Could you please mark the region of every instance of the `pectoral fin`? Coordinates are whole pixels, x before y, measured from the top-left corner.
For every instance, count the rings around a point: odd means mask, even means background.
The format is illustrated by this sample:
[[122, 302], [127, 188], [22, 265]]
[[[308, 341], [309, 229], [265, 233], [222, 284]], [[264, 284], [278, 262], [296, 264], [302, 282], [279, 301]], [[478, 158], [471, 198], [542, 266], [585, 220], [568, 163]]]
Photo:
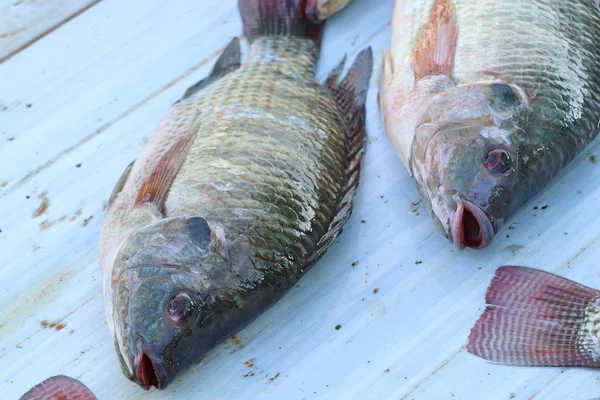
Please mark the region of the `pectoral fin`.
[[163, 155], [154, 168], [139, 190], [138, 195], [134, 204], [136, 208], [150, 204], [154, 206], [156, 210], [163, 211], [164, 203], [173, 182], [185, 160], [188, 151], [195, 138], [195, 131], [191, 131], [188, 135], [182, 137]]

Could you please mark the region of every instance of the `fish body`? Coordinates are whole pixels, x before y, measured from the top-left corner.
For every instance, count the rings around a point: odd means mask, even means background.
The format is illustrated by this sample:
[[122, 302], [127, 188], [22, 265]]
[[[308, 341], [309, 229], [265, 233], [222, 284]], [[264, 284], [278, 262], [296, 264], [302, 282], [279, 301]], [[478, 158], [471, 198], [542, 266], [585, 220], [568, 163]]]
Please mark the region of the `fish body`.
[[470, 353], [498, 364], [531, 366], [600, 367], [600, 291], [559, 276], [533, 268], [510, 266], [503, 266], [498, 269], [486, 293], [487, 308], [476, 322], [470, 333], [467, 349]]
[[372, 66], [371, 49], [360, 54], [344, 79], [339, 76], [343, 62], [322, 86], [313, 80], [323, 25], [303, 20], [291, 0], [239, 0], [245, 34], [251, 43], [249, 59], [242, 65], [238, 40], [234, 39], [217, 62], [210, 76], [189, 89], [163, 118], [141, 155], [127, 168], [111, 196], [102, 230], [101, 247], [107, 317], [124, 374], [145, 388], [165, 388], [180, 371], [201, 360], [209, 349], [242, 328], [282, 296], [322, 256], [347, 220], [357, 185], [364, 133], [365, 99]]
[[416, 183], [437, 225], [444, 234], [459, 247], [485, 248], [507, 219], [536, 194], [594, 138], [599, 130], [600, 111], [600, 16], [597, 0], [512, 0], [499, 2], [495, 0], [397, 0], [393, 14], [391, 46], [384, 62], [380, 91], [380, 105], [388, 138]]

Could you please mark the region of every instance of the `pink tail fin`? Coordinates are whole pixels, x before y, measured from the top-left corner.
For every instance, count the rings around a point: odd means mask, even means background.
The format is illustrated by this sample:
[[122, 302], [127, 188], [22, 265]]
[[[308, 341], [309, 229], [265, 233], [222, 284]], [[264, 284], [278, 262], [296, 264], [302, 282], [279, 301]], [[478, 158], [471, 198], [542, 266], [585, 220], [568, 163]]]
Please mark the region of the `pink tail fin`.
[[598, 331], [600, 320], [600, 292], [569, 280], [543, 271], [524, 267], [504, 266], [498, 269], [488, 289], [486, 296], [487, 307], [472, 329], [467, 348], [470, 353], [499, 364], [538, 366], [591, 366], [600, 367], [600, 346]]
[[322, 35], [324, 24], [310, 21], [303, 17], [302, 13], [303, 3], [295, 4], [298, 0], [238, 0], [239, 8], [242, 19], [245, 34], [251, 43], [258, 36], [289, 36], [304, 37], [319, 43]]
[[98, 400], [85, 385], [74, 379], [63, 375], [59, 375], [50, 378], [35, 386], [20, 398], [20, 400]]

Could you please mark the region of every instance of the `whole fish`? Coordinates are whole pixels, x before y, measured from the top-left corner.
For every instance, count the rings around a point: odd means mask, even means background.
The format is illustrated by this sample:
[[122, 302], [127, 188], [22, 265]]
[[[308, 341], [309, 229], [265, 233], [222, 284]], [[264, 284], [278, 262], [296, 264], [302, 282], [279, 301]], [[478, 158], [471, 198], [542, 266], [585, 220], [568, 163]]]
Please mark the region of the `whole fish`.
[[414, 179], [437, 225], [444, 234], [460, 248], [482, 248], [488, 245], [505, 221], [525, 203], [546, 186], [551, 178], [587, 146], [600, 129], [600, 14], [597, 0], [558, 1], [554, 0], [397, 0], [393, 16], [391, 47], [385, 59], [380, 91], [381, 108], [389, 140]]
[[600, 367], [600, 291], [596, 290], [547, 272], [525, 267], [504, 266], [498, 269], [487, 291], [486, 298], [487, 308], [475, 324], [470, 334], [467, 348], [470, 353], [499, 364], [535, 366], [569, 366]]
[[79, 381], [64, 375], [58, 375], [47, 379], [35, 386], [22, 396], [21, 396], [19, 400], [97, 400], [96, 396], [82, 383]]
[[293, 0], [239, 0], [245, 35], [250, 43], [250, 58], [241, 66], [239, 42], [234, 39], [217, 62], [210, 76], [189, 89], [163, 118], [140, 157], [126, 169], [111, 196], [102, 229], [101, 249], [107, 317], [124, 374], [144, 388], [165, 388], [179, 372], [200, 360], [218, 343], [241, 329], [286, 293], [327, 250], [349, 216], [357, 185], [364, 137], [365, 101], [372, 68], [371, 49], [362, 52], [342, 80], [343, 61], [322, 86], [313, 80], [324, 25], [303, 19]]

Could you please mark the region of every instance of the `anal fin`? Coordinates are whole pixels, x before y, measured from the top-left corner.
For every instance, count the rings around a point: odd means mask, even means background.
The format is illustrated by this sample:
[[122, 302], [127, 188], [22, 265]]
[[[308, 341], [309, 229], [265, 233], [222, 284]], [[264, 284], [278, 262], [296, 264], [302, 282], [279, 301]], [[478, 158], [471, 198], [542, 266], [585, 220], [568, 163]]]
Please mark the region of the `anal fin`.
[[241, 52], [239, 40], [237, 37], [232, 39], [216, 62], [209, 76], [203, 79], [187, 89], [181, 100], [188, 98], [199, 92], [206, 87], [232, 72], [238, 69], [241, 65]]
[[600, 367], [600, 344], [597, 335], [597, 327], [600, 322], [600, 292], [559, 276], [532, 268], [509, 266], [503, 266], [498, 269], [488, 288], [486, 296], [487, 307], [472, 329], [470, 334], [467, 348], [470, 353], [498, 364], [538, 366], [577, 366]]
[[339, 80], [345, 59], [332, 71], [325, 84], [332, 94], [338, 109], [345, 123], [347, 131], [347, 162], [345, 172], [345, 184], [342, 189], [338, 208], [328, 230], [318, 242], [317, 249], [311, 258], [311, 262], [316, 262], [326, 251], [334, 240], [341, 232], [352, 211], [353, 201], [359, 181], [360, 163], [362, 158], [365, 139], [366, 108], [365, 103], [373, 66], [373, 57], [372, 50], [369, 46], [359, 54], [344, 78]]
[[195, 132], [192, 132], [187, 135], [181, 137], [160, 159], [146, 180], [142, 184], [135, 202], [134, 207], [138, 208], [146, 204], [152, 204], [158, 212], [162, 212], [168, 192], [184, 161], [188, 151], [196, 136]]
[[432, 75], [447, 75], [451, 78], [454, 65], [458, 34], [458, 28], [453, 0], [434, 0], [430, 13], [429, 19], [421, 28], [418, 33], [413, 51], [411, 63], [414, 71], [415, 78], [419, 79], [425, 76]]

